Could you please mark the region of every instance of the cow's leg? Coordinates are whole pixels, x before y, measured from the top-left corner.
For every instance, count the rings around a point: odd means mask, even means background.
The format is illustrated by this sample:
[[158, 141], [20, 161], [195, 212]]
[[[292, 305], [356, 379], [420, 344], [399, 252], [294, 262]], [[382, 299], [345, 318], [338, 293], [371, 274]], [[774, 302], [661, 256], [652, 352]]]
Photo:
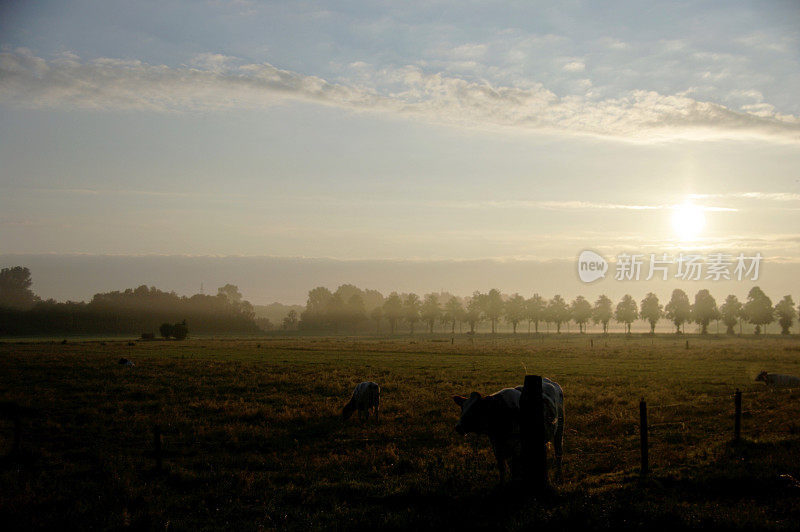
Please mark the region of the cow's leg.
[[504, 485], [506, 478], [506, 469], [505, 450], [502, 445], [501, 442], [494, 438], [490, 438], [490, 439], [497, 463], [498, 470], [500, 478], [500, 483]]
[[557, 471], [557, 477], [561, 480], [562, 472], [563, 439], [564, 429], [564, 417], [563, 412], [561, 412], [558, 419], [558, 426], [554, 438], [553, 444], [556, 461]]

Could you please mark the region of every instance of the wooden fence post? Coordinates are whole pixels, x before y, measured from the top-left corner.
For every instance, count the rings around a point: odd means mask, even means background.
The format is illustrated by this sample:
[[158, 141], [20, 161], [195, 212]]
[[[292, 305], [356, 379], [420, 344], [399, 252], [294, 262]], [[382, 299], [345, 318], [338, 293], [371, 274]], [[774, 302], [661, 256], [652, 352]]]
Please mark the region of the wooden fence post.
[[593, 339], [590, 339], [590, 348], [593, 348]]
[[535, 491], [544, 491], [547, 486], [546, 444], [544, 430], [544, 420], [542, 400], [542, 376], [526, 375], [523, 390], [520, 400], [520, 431], [522, 448], [523, 468], [525, 479]]
[[153, 427], [154, 439], [154, 456], [156, 464], [155, 465], [156, 471], [160, 472], [162, 469], [162, 451], [161, 432], [161, 428], [158, 424]]
[[648, 440], [647, 417], [647, 405], [643, 397], [640, 401], [639, 409], [640, 413], [640, 435], [641, 457], [640, 474], [642, 477], [646, 477], [649, 471], [648, 462]]
[[736, 389], [734, 397], [735, 403], [735, 409], [734, 432], [734, 442], [740, 442], [741, 426], [742, 402], [741, 403], [742, 395], [740, 389]]
[[685, 345], [685, 349], [689, 350], [689, 341], [687, 338]]

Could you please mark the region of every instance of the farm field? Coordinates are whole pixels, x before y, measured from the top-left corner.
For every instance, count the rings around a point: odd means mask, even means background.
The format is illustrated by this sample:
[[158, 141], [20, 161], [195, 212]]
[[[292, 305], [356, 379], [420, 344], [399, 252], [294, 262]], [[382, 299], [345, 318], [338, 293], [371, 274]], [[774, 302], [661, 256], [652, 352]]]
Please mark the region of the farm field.
[[[0, 342], [0, 401], [33, 409], [22, 421], [21, 453], [0, 461], [0, 521], [9, 529], [110, 529], [215, 530], [418, 528], [458, 529], [543, 527], [592, 529], [679, 528], [796, 530], [800, 514], [800, 391], [770, 390], [753, 379], [762, 370], [800, 375], [800, 337], [728, 337], [554, 334], [543, 336], [456, 338], [423, 335], [385, 338], [282, 338], [129, 342], [118, 340]], [[459, 410], [450, 396], [475, 391], [485, 394], [522, 383], [525, 374], [541, 374], [558, 382], [564, 390], [566, 415], [564, 474], [547, 496], [535, 499], [513, 484], [501, 486], [487, 437], [455, 434]], [[382, 385], [380, 420], [342, 422], [339, 413], [356, 383], [371, 379]], [[648, 402], [651, 478], [639, 481], [638, 405], [641, 397]], [[743, 390], [743, 442], [733, 445], [733, 392]], [[163, 433], [163, 472], [154, 470], [153, 426]], [[2, 454], [11, 448], [12, 423], [0, 419]], [[134, 361], [133, 368], [117, 365], [120, 356]]]

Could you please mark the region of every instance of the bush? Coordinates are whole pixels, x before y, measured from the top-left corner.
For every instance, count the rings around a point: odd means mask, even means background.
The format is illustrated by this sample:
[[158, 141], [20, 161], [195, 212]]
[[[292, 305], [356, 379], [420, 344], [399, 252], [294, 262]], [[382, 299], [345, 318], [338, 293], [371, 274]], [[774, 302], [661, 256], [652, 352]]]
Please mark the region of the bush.
[[183, 340], [187, 338], [188, 334], [188, 328], [185, 319], [183, 322], [175, 324], [172, 328], [172, 336], [177, 340]]
[[164, 323], [160, 326], [159, 331], [162, 337], [166, 339], [173, 335], [173, 326], [168, 323]]

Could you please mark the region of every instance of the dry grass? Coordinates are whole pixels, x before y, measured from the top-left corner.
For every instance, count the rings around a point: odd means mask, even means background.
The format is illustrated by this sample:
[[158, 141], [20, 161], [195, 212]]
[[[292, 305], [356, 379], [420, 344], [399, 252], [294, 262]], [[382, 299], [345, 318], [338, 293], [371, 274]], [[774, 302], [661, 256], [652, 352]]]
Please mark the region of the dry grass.
[[[376, 523], [388, 528], [521, 528], [546, 523], [555, 527], [607, 528], [675, 527], [795, 529], [800, 513], [796, 500], [800, 492], [785, 475], [800, 480], [800, 392], [770, 392], [752, 381], [760, 370], [800, 374], [799, 340], [792, 338], [731, 339], [690, 337], [690, 349], [685, 349], [685, 336], [595, 336], [593, 349], [586, 335], [553, 335], [543, 338], [458, 339], [453, 346], [442, 338], [300, 338], [129, 343], [125, 341], [0, 343], [0, 399], [35, 408], [39, 415], [24, 422], [23, 454], [0, 463], [0, 518], [14, 528], [267, 529], [364, 528]], [[476, 390], [485, 393], [522, 383], [525, 373], [545, 375], [561, 383], [566, 395], [565, 475], [549, 497], [535, 501], [513, 486], [500, 487], [486, 438], [457, 436], [452, 429], [459, 413], [450, 396]], [[382, 418], [378, 423], [340, 422], [338, 414], [356, 382], [369, 379], [382, 385]], [[638, 398], [645, 397], [650, 405], [652, 482], [638, 483]], [[736, 387], [744, 390], [744, 443], [731, 446], [733, 401], [730, 396]], [[163, 426], [166, 473], [152, 472], [152, 426]], [[3, 445], [10, 445], [10, 423], [1, 423]], [[134, 360], [136, 367], [119, 367], [116, 362], [121, 355]]]

